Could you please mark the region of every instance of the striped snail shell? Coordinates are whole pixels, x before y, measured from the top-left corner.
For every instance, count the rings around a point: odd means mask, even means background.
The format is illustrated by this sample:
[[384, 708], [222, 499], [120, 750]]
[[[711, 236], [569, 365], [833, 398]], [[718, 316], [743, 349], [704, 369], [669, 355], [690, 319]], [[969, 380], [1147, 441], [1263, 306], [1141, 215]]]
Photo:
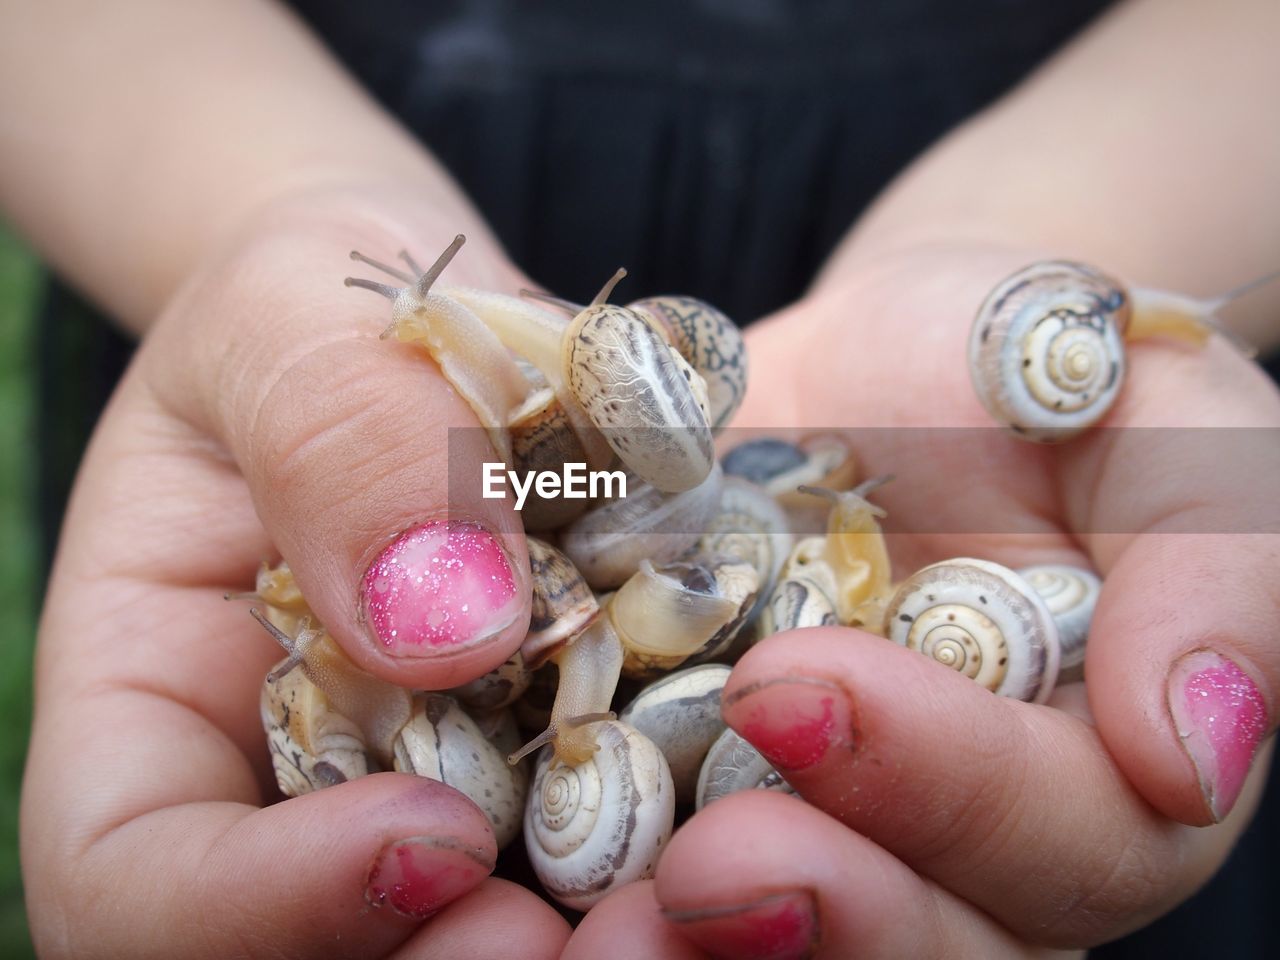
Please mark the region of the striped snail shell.
[[412, 717], [396, 738], [394, 745], [394, 770], [438, 780], [460, 791], [482, 809], [491, 822], [499, 849], [509, 844], [519, 833], [527, 780], [520, 771], [507, 763], [506, 755], [486, 737], [471, 717], [448, 695], [428, 693], [415, 697]]
[[527, 546], [531, 569], [532, 588], [530, 625], [519, 652], [529, 669], [537, 669], [562, 646], [583, 629], [600, 610], [596, 599], [577, 567], [564, 553], [541, 539], [528, 536]]
[[995, 288], [979, 309], [970, 335], [968, 351], [971, 378], [979, 399], [993, 417], [1027, 439], [1045, 442], [1065, 441], [1104, 417], [1119, 393], [1125, 374], [1124, 336], [1132, 314], [1129, 294], [1118, 282], [1090, 266], [1064, 261], [1047, 261], [1022, 269]]
[[740, 405], [745, 393], [747, 373], [747, 356], [742, 336], [736, 325], [721, 311], [702, 300], [684, 295], [662, 295], [631, 302], [628, 306], [658, 328], [686, 361], [703, 377], [707, 389], [710, 425], [714, 431], [727, 425]]
[[731, 729], [725, 729], [708, 751], [698, 778], [695, 801], [696, 809], [700, 810], [709, 803], [735, 792], [750, 789], [765, 789], [788, 793], [796, 792], [769, 762], [747, 741]]
[[617, 721], [604, 721], [592, 725], [600, 748], [590, 759], [576, 765], [556, 764], [549, 745], [539, 755], [535, 779], [527, 801], [524, 822], [526, 844], [531, 864], [546, 890], [559, 902], [572, 909], [587, 910], [616, 887], [652, 876], [662, 847], [670, 837], [674, 819], [674, 791], [667, 762], [653, 742], [628, 725]]
[[370, 771], [370, 759], [362, 733], [356, 724], [332, 708], [324, 692], [307, 678], [303, 671], [295, 669], [277, 676], [275, 672], [287, 664], [287, 659], [276, 666], [261, 690], [260, 709], [277, 783], [282, 794], [294, 797], [363, 776]]
[[1058, 631], [1048, 607], [1028, 582], [1012, 570], [988, 561], [960, 558], [927, 566], [903, 582], [887, 605], [884, 622], [885, 636], [901, 645], [915, 649], [973, 679], [999, 695], [1042, 704], [1054, 689], [1060, 662]]
[[1077, 566], [1051, 564], [1023, 568], [1018, 571], [1044, 600], [1058, 627], [1061, 651], [1060, 682], [1082, 679], [1087, 637], [1096, 604], [1102, 588], [1102, 581], [1091, 571]]
[[567, 326], [562, 342], [562, 361], [569, 390], [626, 466], [645, 481], [665, 492], [682, 492], [703, 483], [715, 462], [704, 380], [663, 337], [632, 309], [598, 302], [583, 309]]
[[620, 720], [631, 725], [655, 743], [668, 762], [678, 803], [688, 803], [694, 800], [699, 773], [704, 759], [711, 746], [726, 728], [720, 709], [721, 693], [731, 671], [729, 666], [721, 664], [703, 664], [668, 674], [645, 687], [618, 716]]

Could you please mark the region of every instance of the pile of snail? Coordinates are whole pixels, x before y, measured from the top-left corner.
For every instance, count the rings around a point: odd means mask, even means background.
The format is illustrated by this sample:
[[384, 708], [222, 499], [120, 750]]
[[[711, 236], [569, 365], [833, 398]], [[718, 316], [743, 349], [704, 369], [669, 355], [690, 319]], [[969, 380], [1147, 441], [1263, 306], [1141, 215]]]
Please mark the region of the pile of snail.
[[[886, 477], [859, 481], [853, 452], [841, 435], [751, 439], [716, 458], [714, 435], [729, 423], [745, 392], [747, 362], [738, 328], [716, 309], [690, 297], [654, 297], [622, 307], [605, 302], [621, 270], [585, 308], [533, 293], [516, 297], [435, 285], [462, 242], [461, 237], [425, 272], [404, 253], [405, 270], [352, 253], [405, 285], [347, 279], [393, 300], [390, 337], [420, 345], [474, 410], [500, 457], [517, 472], [583, 461], [595, 469], [618, 464], [629, 473], [628, 497], [597, 502], [531, 499], [524, 512], [533, 587], [531, 623], [522, 648], [496, 671], [450, 691], [409, 691], [371, 677], [351, 662], [310, 611], [286, 564], [262, 567], [256, 584], [254, 613], [289, 654], [265, 679], [260, 706], [279, 788], [292, 797], [382, 769], [442, 779], [468, 796], [488, 814], [500, 847], [523, 835], [532, 867], [548, 893], [566, 907], [585, 911], [621, 884], [651, 876], [680, 809], [700, 808], [737, 789], [790, 789], [782, 775], [720, 719], [720, 695], [735, 659], [761, 638], [785, 630], [831, 624], [853, 625], [919, 651], [1001, 695], [1043, 703], [1061, 680], [1081, 679], [1089, 621], [1102, 584], [1089, 570], [1054, 565], [1015, 570], [965, 557], [932, 564], [895, 584], [872, 492]], [[1116, 284], [1090, 268], [1056, 262], [1034, 266], [1003, 283], [979, 310], [970, 348], [974, 381], [993, 415], [1028, 439], [1060, 441], [1095, 421], [1123, 382], [1122, 337], [1142, 330], [1179, 333], [1174, 297], [1158, 302], [1154, 319]], [[793, 530], [817, 529], [814, 516], [825, 518], [825, 535], [797, 537]]]

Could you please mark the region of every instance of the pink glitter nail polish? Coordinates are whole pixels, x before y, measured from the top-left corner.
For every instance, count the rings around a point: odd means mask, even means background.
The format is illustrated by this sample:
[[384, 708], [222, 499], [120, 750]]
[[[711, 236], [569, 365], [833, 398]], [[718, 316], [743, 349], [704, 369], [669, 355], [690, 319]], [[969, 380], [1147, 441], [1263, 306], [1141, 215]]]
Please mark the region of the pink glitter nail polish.
[[1255, 683], [1236, 663], [1215, 653], [1201, 650], [1187, 655], [1177, 662], [1171, 671], [1168, 691], [1170, 711], [1179, 736], [1196, 769], [1202, 791], [1215, 819], [1221, 821], [1234, 806], [1250, 768], [1258, 746], [1267, 730], [1266, 705]]
[[422, 837], [396, 841], [383, 848], [371, 867], [366, 883], [365, 900], [374, 907], [389, 906], [399, 914], [416, 919], [425, 919], [481, 882], [493, 868], [493, 862], [486, 862], [482, 851], [470, 848], [450, 838]]
[[394, 656], [429, 656], [434, 650], [454, 648], [474, 643], [496, 634], [512, 622], [520, 608], [519, 590], [509, 561], [499, 541], [480, 524], [470, 521], [434, 520], [405, 532], [372, 562], [361, 581], [362, 612], [376, 639]]

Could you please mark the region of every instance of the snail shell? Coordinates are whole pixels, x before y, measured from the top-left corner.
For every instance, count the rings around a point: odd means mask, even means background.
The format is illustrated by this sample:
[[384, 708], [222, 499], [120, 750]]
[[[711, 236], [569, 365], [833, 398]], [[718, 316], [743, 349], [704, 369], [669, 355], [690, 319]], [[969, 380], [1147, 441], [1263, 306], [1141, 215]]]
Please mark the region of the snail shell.
[[1018, 571], [1044, 600], [1058, 628], [1061, 651], [1061, 659], [1059, 683], [1082, 679], [1087, 637], [1095, 607], [1102, 588], [1102, 580], [1089, 570], [1069, 565], [1040, 565], [1021, 569]]
[[1052, 693], [1059, 669], [1060, 653], [1057, 629], [1048, 607], [1028, 582], [1012, 570], [988, 561], [960, 558], [927, 566], [903, 582], [887, 605], [884, 622], [885, 635], [897, 643], [919, 651], [973, 679], [998, 695], [1044, 703]]
[[1107, 413], [1119, 392], [1125, 373], [1124, 335], [1131, 316], [1130, 298], [1120, 283], [1089, 266], [1065, 261], [1048, 261], [1026, 267], [997, 286], [980, 307], [968, 342], [970, 373], [977, 395], [991, 415], [1021, 436], [1043, 442], [1063, 441], [1088, 428]]
[[732, 793], [749, 789], [766, 789], [787, 793], [795, 792], [772, 765], [748, 742], [731, 729], [725, 729], [709, 750], [702, 766], [696, 787], [696, 809], [700, 810], [706, 805]]
[[562, 359], [569, 389], [620, 459], [642, 480], [665, 492], [681, 492], [702, 484], [715, 462], [705, 397], [706, 385], [688, 363], [633, 310], [600, 302], [584, 309], [571, 321], [563, 336]]
[[[565, 410], [549, 386], [543, 385], [531, 393], [523, 406], [512, 414], [509, 428], [513, 469], [519, 473], [550, 471], [559, 473], [566, 463], [587, 463], [588, 455]], [[558, 496], [542, 497], [537, 491], [537, 484], [531, 484], [520, 516], [526, 531], [551, 530], [571, 522], [583, 513], [587, 505], [585, 500]]]
[[[260, 699], [260, 709], [278, 787], [285, 796], [294, 797], [363, 776], [370, 771], [370, 761], [362, 734], [356, 724], [332, 708], [325, 694], [299, 670], [295, 669], [264, 683]], [[276, 665], [275, 670], [281, 669], [288, 660]]]
[[835, 625], [839, 622], [837, 610], [838, 583], [834, 572], [825, 560], [826, 543], [823, 537], [808, 537], [796, 544], [783, 567], [780, 578], [761, 613], [756, 632], [759, 639], [782, 631], [807, 627]]
[[654, 743], [633, 728], [616, 720], [594, 724], [600, 749], [588, 760], [577, 765], [555, 764], [550, 746], [542, 749], [526, 807], [524, 821], [526, 844], [531, 864], [544, 887], [558, 901], [571, 909], [586, 910], [615, 888], [653, 875], [661, 848], [670, 837], [674, 819], [674, 791], [667, 762]]
[[487, 739], [473, 720], [449, 696], [428, 693], [415, 697], [412, 717], [397, 737], [394, 744], [394, 769], [440, 781], [460, 791], [484, 811], [492, 824], [499, 849], [509, 844], [519, 832], [527, 780], [507, 763], [506, 755]]
[[599, 610], [598, 603], [577, 567], [564, 553], [542, 540], [529, 536], [527, 543], [533, 584], [529, 630], [520, 651], [529, 669], [535, 669], [587, 625]]
[[752, 565], [756, 571], [759, 584], [756, 602], [746, 619], [750, 623], [759, 613], [771, 594], [794, 540], [788, 528], [787, 516], [772, 497], [760, 486], [738, 477], [725, 477], [718, 511], [708, 524], [706, 533], [699, 540], [695, 553], [702, 556], [721, 556]]
[[680, 494], [666, 494], [651, 485], [627, 483], [628, 497], [607, 502], [583, 515], [560, 534], [561, 548], [591, 586], [599, 590], [618, 587], [638, 571], [641, 561], [647, 559], [657, 564], [673, 561], [684, 555], [707, 529], [719, 507], [723, 482], [722, 470], [716, 464], [701, 484]]
[[531, 671], [527, 668], [521, 651], [516, 651], [508, 660], [487, 674], [448, 691], [466, 707], [474, 711], [494, 711], [510, 705], [520, 698], [528, 687], [531, 679]]
[[619, 715], [619, 720], [629, 724], [653, 741], [667, 760], [674, 785], [676, 802], [682, 804], [693, 802], [702, 763], [711, 746], [726, 728], [720, 712], [721, 693], [731, 671], [729, 666], [717, 664], [703, 664], [669, 674], [646, 686]]
[[710, 424], [713, 430], [719, 430], [728, 424], [740, 405], [745, 393], [747, 373], [747, 358], [743, 339], [736, 325], [722, 311], [701, 300], [683, 295], [666, 295], [646, 298], [627, 305], [663, 332], [666, 339], [706, 382]]

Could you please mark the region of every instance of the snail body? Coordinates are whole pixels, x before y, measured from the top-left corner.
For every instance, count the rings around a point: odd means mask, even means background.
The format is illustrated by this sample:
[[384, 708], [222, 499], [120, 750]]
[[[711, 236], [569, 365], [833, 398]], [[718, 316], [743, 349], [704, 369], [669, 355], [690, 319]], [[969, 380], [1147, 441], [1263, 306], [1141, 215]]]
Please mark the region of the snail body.
[[618, 886], [653, 875], [660, 850], [670, 837], [674, 821], [674, 791], [667, 762], [654, 743], [631, 727], [616, 720], [597, 723], [593, 735], [601, 748], [579, 764], [559, 763], [549, 746], [540, 754], [525, 809], [524, 828], [529, 859], [541, 883], [556, 900], [573, 909], [586, 910]]
[[883, 626], [885, 636], [899, 644], [918, 651], [971, 678], [998, 695], [1040, 703], [1048, 700], [1057, 679], [1060, 661], [1058, 633], [1052, 614], [1031, 585], [1014, 571], [994, 563], [965, 557], [926, 566], [901, 584], [885, 608]]

